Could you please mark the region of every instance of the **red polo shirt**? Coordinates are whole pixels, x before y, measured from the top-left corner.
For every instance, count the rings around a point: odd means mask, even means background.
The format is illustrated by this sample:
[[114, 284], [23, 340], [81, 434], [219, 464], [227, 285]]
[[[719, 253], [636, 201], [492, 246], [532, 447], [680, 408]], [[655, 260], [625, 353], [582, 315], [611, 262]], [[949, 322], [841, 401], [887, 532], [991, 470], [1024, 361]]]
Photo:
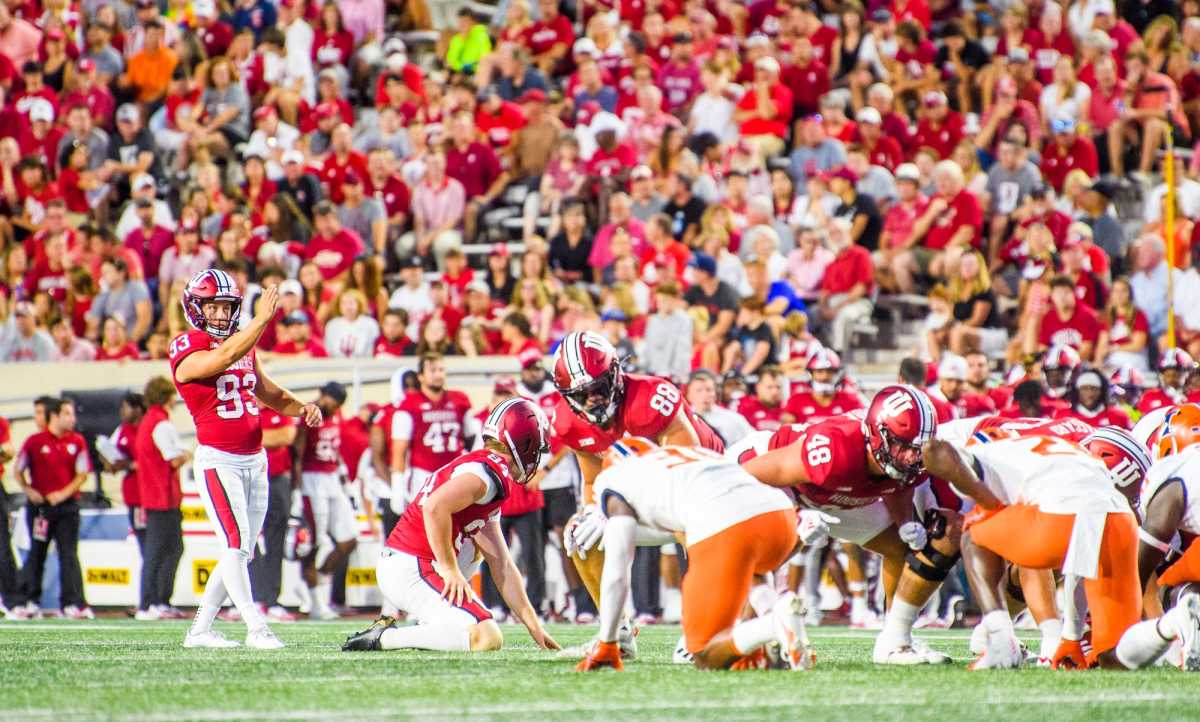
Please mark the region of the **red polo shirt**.
[[140, 501], [143, 508], [150, 510], [164, 511], [179, 508], [182, 498], [178, 469], [172, 468], [169, 460], [164, 457], [153, 437], [154, 430], [161, 423], [171, 424], [167, 411], [161, 406], [153, 406], [148, 410], [138, 426], [136, 439], [134, 443], [134, 460], [137, 466]]
[[1057, 192], [1061, 192], [1065, 178], [1071, 171], [1077, 168], [1083, 170], [1093, 179], [1098, 173], [1098, 163], [1097, 152], [1091, 139], [1077, 135], [1068, 146], [1063, 146], [1056, 142], [1052, 142], [1044, 149], [1040, 169], [1044, 178]]
[[47, 430], [34, 434], [26, 439], [17, 456], [16, 469], [29, 471], [29, 484], [42, 495], [67, 488], [78, 474], [92, 471], [85, 440], [78, 432], [68, 432], [59, 437]]
[[969, 241], [972, 246], [978, 246], [981, 238], [982, 214], [978, 200], [973, 194], [964, 189], [951, 199], [947, 208], [933, 223], [925, 235], [924, 246], [932, 250], [943, 250], [961, 227], [968, 226], [974, 230]]
[[463, 186], [466, 200], [470, 200], [484, 194], [501, 173], [502, 168], [494, 151], [487, 145], [477, 142], [472, 142], [464, 150], [452, 144], [446, 152], [446, 175], [460, 182]]
[[551, 20], [542, 20], [535, 23], [526, 30], [523, 37], [524, 43], [533, 55], [540, 55], [550, 51], [554, 46], [560, 43], [567, 44], [568, 50], [575, 40], [575, 33], [570, 21], [564, 16], [560, 14]]
[[345, 158], [340, 159], [334, 154], [329, 155], [325, 160], [319, 173], [319, 178], [323, 185], [327, 195], [334, 204], [341, 204], [344, 199], [343, 183], [347, 171], [353, 169], [360, 179], [366, 179], [368, 175], [366, 156], [356, 151], [351, 151]]
[[[786, 136], [789, 123], [791, 119], [793, 106], [793, 91], [781, 83], [776, 83], [771, 89], [772, 102], [776, 110], [775, 116], [770, 119], [761, 118], [756, 116], [742, 122], [739, 129], [741, 134], [746, 136], [767, 135], [774, 135], [781, 138]], [[754, 111], [757, 107], [757, 98], [751, 86], [738, 102], [736, 109]]]
[[[267, 458], [269, 476], [274, 476], [291, 473], [291, 445], [284, 445], [275, 447], [265, 447]], [[295, 423], [294, 419], [283, 415], [278, 412], [268, 408], [263, 408], [260, 419], [263, 431], [292, 427]]]
[[315, 234], [310, 241], [304, 246], [304, 260], [314, 260], [323, 251], [331, 251], [341, 255], [341, 260], [335, 264], [324, 266], [318, 265], [325, 280], [330, 280], [349, 270], [353, 263], [354, 258], [363, 251], [363, 243], [357, 235], [346, 229], [341, 229], [333, 238]]
[[870, 252], [865, 248], [856, 244], [852, 244], [838, 255], [826, 268], [820, 286], [820, 290], [833, 295], [849, 292], [858, 283], [864, 283], [868, 294], [873, 290], [874, 281], [873, 266]]
[[915, 138], [915, 145], [917, 149], [927, 146], [937, 151], [939, 158], [944, 159], [948, 157], [964, 136], [964, 121], [961, 115], [953, 111], [949, 111], [942, 122], [936, 125], [927, 118], [919, 121]]

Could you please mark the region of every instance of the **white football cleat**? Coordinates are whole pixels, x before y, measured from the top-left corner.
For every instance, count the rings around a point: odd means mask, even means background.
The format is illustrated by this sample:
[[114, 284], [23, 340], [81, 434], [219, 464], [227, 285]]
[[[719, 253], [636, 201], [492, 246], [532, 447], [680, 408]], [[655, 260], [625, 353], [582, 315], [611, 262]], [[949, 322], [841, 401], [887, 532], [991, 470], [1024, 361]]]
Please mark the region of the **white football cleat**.
[[1200, 671], [1200, 596], [1195, 593], [1188, 593], [1181, 598], [1179, 604], [1187, 618], [1177, 622], [1182, 652], [1181, 668], [1185, 671], [1194, 672]]
[[883, 619], [873, 611], [867, 610], [855, 613], [852, 609], [850, 617], [850, 627], [856, 629], [863, 629], [878, 630], [883, 628]]
[[937, 665], [950, 663], [952, 659], [949, 655], [931, 648], [924, 639], [914, 638], [911, 645], [914, 651], [923, 656], [926, 664]]
[[84, 606], [69, 605], [62, 610], [62, 616], [68, 619], [75, 620], [94, 620], [95, 616], [90, 607]]
[[776, 639], [779, 643], [781, 655], [788, 668], [794, 671], [807, 670], [815, 668], [815, 653], [808, 639], [804, 624], [806, 609], [803, 599], [789, 591], [777, 600], [772, 611]]
[[6, 619], [14, 621], [21, 621], [41, 619], [43, 615], [39, 606], [32, 602], [29, 602], [23, 605], [18, 605], [10, 609], [6, 615]]
[[677, 642], [672, 657], [672, 664], [683, 665], [692, 665], [694, 662], [694, 655], [688, 651], [685, 637], [681, 636]]
[[1021, 644], [1010, 630], [996, 631], [984, 630], [987, 636], [985, 651], [973, 662], [968, 665], [968, 669], [973, 671], [987, 669], [1015, 669], [1021, 666], [1024, 656]]
[[309, 616], [311, 620], [324, 621], [328, 621], [337, 620], [341, 618], [337, 612], [328, 607], [317, 606], [310, 611]]
[[256, 630], [248, 631], [245, 643], [246, 648], [260, 650], [276, 650], [285, 648], [285, 646], [275, 635], [269, 628], [264, 626]]
[[183, 644], [184, 648], [199, 648], [222, 649], [240, 647], [239, 642], [225, 638], [223, 634], [214, 630], [210, 630], [206, 632], [192, 633], [190, 630], [186, 636]]
[[138, 609], [133, 618], [138, 621], [154, 621], [161, 620], [162, 616], [160, 612], [157, 608], [152, 606], [146, 609]]
[[982, 655], [985, 651], [987, 647], [987, 632], [982, 623], [978, 623], [973, 629], [969, 641], [969, 652], [973, 655]]
[[913, 666], [927, 664], [925, 655], [910, 644], [901, 644], [890, 648], [882, 647], [877, 644], [873, 653], [872, 660], [875, 664], [902, 666]]

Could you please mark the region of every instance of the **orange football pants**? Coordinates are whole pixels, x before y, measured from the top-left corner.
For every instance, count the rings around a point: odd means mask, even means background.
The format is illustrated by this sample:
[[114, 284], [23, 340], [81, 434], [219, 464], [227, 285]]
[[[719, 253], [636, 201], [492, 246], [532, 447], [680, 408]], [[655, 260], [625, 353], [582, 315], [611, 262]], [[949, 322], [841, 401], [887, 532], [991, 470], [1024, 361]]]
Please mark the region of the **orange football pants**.
[[1158, 578], [1159, 586], [1177, 586], [1189, 582], [1200, 583], [1200, 543], [1193, 541], [1184, 552], [1181, 557], [1169, 566]]
[[767, 573], [778, 568], [790, 557], [798, 540], [796, 533], [797, 516], [794, 510], [784, 509], [758, 515], [734, 525], [687, 548], [688, 567], [682, 583], [682, 626], [688, 650], [694, 654], [703, 650], [717, 633], [731, 628], [739, 618], [749, 594], [754, 575]]
[[[1089, 662], [1098, 654], [1114, 648], [1126, 630], [1141, 619], [1142, 596], [1137, 564], [1137, 527], [1134, 515], [1127, 513], [1109, 513], [1106, 520], [1101, 545], [1097, 578], [1083, 580], [1092, 620], [1092, 652]], [[1061, 569], [1065, 560], [1075, 519], [1074, 514], [1050, 514], [1030, 505], [1016, 504], [971, 527], [970, 533], [975, 543], [992, 551], [1016, 565], [1034, 569]]]

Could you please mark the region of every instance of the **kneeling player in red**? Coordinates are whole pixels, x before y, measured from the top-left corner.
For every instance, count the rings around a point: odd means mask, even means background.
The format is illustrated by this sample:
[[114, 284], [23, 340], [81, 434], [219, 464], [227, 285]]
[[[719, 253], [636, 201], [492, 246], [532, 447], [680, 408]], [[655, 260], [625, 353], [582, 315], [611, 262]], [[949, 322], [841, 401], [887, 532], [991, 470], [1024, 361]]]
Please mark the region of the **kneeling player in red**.
[[499, 521], [499, 508], [515, 484], [526, 484], [549, 454], [549, 424], [537, 404], [517, 397], [500, 404], [491, 412], [483, 428], [484, 448], [456, 459], [433, 474], [393, 528], [377, 566], [377, 581], [386, 600], [416, 621], [416, 625], [398, 626], [392, 617], [381, 617], [369, 628], [346, 639], [343, 651], [371, 651], [409, 648], [445, 651], [491, 651], [501, 649], [503, 638], [499, 627], [469, 585], [480, 558], [486, 560], [507, 607], [526, 627], [534, 641], [544, 649], [560, 648], [544, 629], [525, 592], [524, 581], [510, 555]]

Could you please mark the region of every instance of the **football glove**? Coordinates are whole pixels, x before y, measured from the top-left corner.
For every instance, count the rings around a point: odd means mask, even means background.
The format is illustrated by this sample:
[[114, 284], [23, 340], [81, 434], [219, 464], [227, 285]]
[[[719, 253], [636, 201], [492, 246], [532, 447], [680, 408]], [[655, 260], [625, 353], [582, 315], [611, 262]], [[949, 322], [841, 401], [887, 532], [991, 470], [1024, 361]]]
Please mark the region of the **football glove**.
[[899, 536], [912, 551], [920, 551], [924, 549], [928, 542], [928, 535], [925, 527], [922, 523], [915, 521], [909, 521], [899, 527]]
[[602, 541], [607, 520], [595, 505], [587, 505], [581, 512], [571, 530], [571, 540], [567, 542], [568, 549], [577, 552], [581, 559], [586, 559], [586, 553], [594, 548], [603, 549]]
[[1081, 641], [1075, 640], [1070, 640], [1064, 638], [1060, 642], [1051, 660], [1052, 669], [1079, 670], [1086, 670], [1088, 667]]
[[411, 469], [407, 469], [403, 471], [393, 471], [391, 475], [390, 494], [389, 505], [393, 513], [398, 515], [403, 514], [409, 503], [408, 493], [411, 477]]

